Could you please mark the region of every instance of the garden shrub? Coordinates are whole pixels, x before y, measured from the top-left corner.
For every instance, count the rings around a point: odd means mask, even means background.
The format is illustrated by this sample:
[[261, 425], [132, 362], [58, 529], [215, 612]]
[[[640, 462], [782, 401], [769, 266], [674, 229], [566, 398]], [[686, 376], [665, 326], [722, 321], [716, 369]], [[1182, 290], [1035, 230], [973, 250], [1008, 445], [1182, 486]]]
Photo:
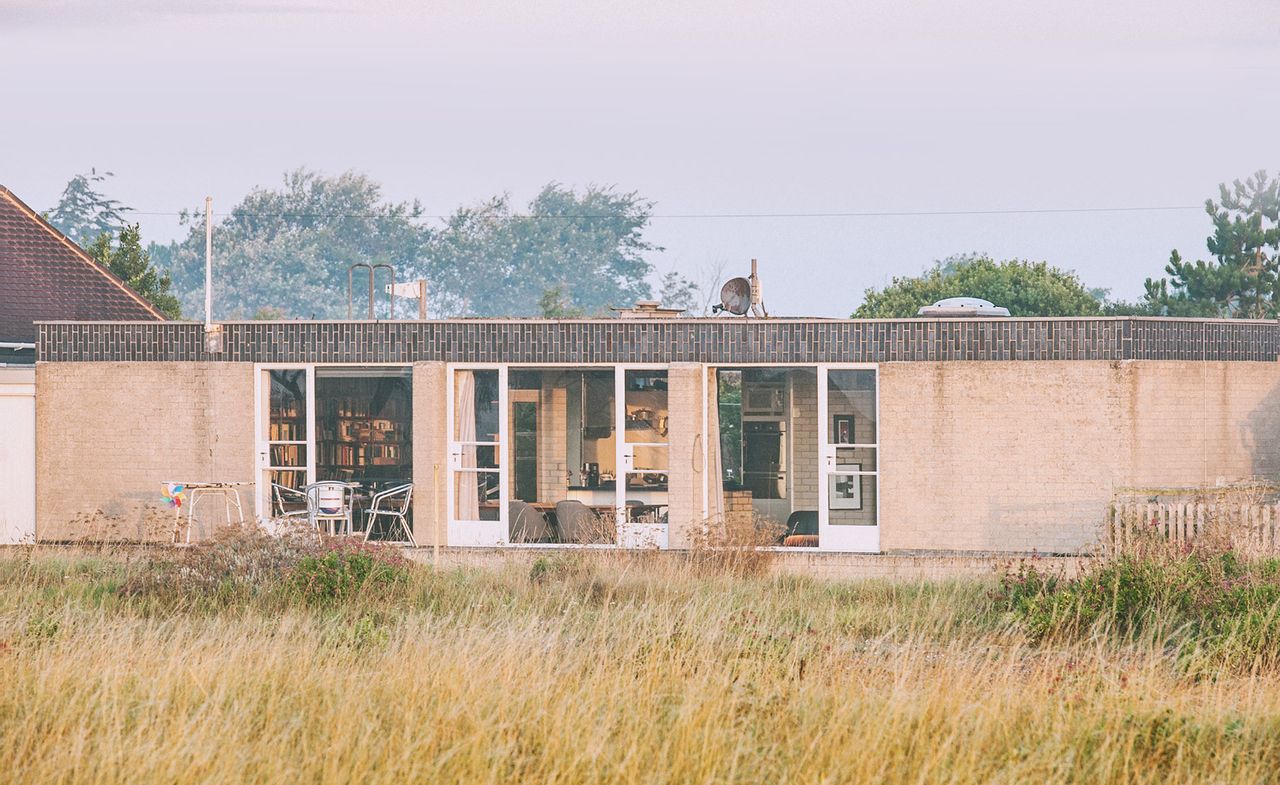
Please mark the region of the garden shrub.
[[407, 582], [409, 573], [407, 560], [397, 552], [384, 546], [338, 540], [328, 541], [323, 552], [304, 556], [290, 571], [288, 582], [291, 589], [307, 602], [328, 602], [348, 599], [364, 592], [373, 592]]
[[1177, 552], [1124, 555], [1097, 560], [1072, 578], [1025, 564], [1003, 575], [996, 597], [1034, 641], [1076, 638], [1098, 633], [1121, 639], [1154, 638], [1184, 661], [1199, 661], [1214, 667], [1273, 668], [1280, 666], [1280, 560], [1243, 560], [1233, 550], [1189, 549]]

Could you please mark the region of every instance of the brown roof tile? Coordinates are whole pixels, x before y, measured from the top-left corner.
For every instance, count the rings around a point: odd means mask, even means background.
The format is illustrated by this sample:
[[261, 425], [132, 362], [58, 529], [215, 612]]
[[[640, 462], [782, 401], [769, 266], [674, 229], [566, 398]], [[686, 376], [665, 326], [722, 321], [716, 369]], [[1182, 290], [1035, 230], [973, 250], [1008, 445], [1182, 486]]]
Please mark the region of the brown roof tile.
[[116, 276], [100, 265], [6, 188], [0, 185], [0, 341], [34, 342], [36, 331], [33, 322], [40, 320], [165, 320], [165, 316]]

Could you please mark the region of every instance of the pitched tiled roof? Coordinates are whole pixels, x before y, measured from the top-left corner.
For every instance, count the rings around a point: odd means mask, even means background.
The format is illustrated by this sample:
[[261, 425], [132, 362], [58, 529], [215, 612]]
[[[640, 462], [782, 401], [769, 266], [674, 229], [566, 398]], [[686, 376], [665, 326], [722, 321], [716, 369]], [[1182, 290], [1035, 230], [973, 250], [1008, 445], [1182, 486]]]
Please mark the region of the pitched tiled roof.
[[165, 320], [163, 314], [46, 221], [5, 187], [0, 186], [0, 342], [34, 342], [36, 332], [33, 321], [44, 320]]

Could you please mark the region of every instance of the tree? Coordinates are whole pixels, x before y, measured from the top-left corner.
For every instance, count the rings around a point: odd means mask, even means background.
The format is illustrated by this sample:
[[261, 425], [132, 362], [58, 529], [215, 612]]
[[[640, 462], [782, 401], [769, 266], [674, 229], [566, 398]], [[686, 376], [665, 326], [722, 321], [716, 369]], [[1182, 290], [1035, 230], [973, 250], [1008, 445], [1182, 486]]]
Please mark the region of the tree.
[[171, 282], [169, 274], [159, 270], [152, 264], [151, 255], [141, 244], [140, 231], [137, 224], [123, 226], [117, 239], [112, 232], [103, 232], [85, 248], [86, 252], [170, 318], [181, 318], [181, 309], [178, 299], [170, 292]]
[[686, 278], [675, 270], [671, 270], [662, 277], [658, 294], [658, 299], [663, 307], [682, 309], [686, 311], [691, 311], [698, 307], [699, 286]]
[[1280, 180], [1270, 180], [1264, 170], [1244, 181], [1236, 180], [1229, 189], [1225, 183], [1219, 186], [1220, 204], [1208, 199], [1205, 208], [1213, 223], [1214, 232], [1206, 241], [1212, 260], [1185, 261], [1177, 250], [1172, 251], [1166, 270], [1169, 278], [1149, 279], [1145, 282], [1146, 302], [1156, 313], [1173, 316], [1208, 316], [1258, 318], [1276, 318], [1280, 311]]
[[1013, 316], [1064, 316], [1101, 314], [1105, 290], [1090, 290], [1083, 285], [1075, 273], [1050, 266], [1045, 262], [1018, 260], [996, 261], [985, 255], [967, 254], [950, 257], [935, 264], [919, 277], [896, 277], [883, 290], [867, 289], [864, 294], [864, 301], [853, 313], [854, 318], [903, 318], [916, 316], [919, 308], [948, 297], [967, 296], [981, 298], [1008, 309]]
[[122, 214], [130, 209], [118, 201], [105, 196], [96, 187], [114, 174], [110, 172], [98, 173], [92, 168], [89, 174], [76, 174], [67, 184], [57, 205], [44, 215], [47, 220], [75, 243], [83, 247], [105, 233], [115, 233], [127, 224]]
[[544, 291], [539, 300], [540, 315], [544, 318], [552, 319], [579, 318], [585, 315], [581, 309], [572, 307], [563, 286], [553, 286]]
[[426, 249], [426, 277], [433, 281], [437, 310], [445, 315], [538, 315], [549, 311], [543, 295], [556, 292], [553, 310], [592, 314], [604, 313], [610, 306], [629, 306], [652, 295], [647, 279], [653, 268], [644, 255], [661, 249], [642, 238], [653, 206], [635, 192], [617, 193], [613, 189], [589, 185], [582, 194], [552, 182], [533, 199], [524, 215], [513, 212], [506, 194], [455, 212], [442, 229], [431, 232]]
[[[419, 203], [385, 203], [379, 185], [363, 175], [349, 172], [331, 178], [303, 168], [285, 174], [283, 187], [277, 190], [255, 188], [213, 229], [215, 318], [265, 314], [318, 318], [346, 318], [347, 310], [348, 267], [356, 262], [393, 264], [400, 280], [412, 279], [421, 266], [426, 235]], [[189, 236], [179, 243], [152, 249], [157, 261], [170, 270], [187, 313], [203, 313], [205, 235], [203, 224], [191, 213], [183, 219], [192, 224]], [[356, 270], [355, 313], [367, 312], [367, 271]], [[384, 272], [379, 271], [377, 299], [381, 305]]]

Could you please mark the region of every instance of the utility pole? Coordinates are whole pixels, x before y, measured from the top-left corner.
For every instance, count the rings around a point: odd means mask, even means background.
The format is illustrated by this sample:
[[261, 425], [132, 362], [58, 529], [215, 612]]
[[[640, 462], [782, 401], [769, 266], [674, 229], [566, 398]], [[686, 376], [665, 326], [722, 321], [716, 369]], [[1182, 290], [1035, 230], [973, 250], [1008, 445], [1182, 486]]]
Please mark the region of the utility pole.
[[212, 197], [207, 195], [205, 206], [205, 233], [206, 237], [205, 260], [205, 322], [204, 326], [205, 348], [207, 353], [215, 354], [223, 352], [223, 339], [222, 326], [213, 324], [212, 313]]
[[205, 321], [206, 332], [212, 325], [212, 225], [211, 221], [212, 203], [212, 197], [207, 195], [205, 203]]

